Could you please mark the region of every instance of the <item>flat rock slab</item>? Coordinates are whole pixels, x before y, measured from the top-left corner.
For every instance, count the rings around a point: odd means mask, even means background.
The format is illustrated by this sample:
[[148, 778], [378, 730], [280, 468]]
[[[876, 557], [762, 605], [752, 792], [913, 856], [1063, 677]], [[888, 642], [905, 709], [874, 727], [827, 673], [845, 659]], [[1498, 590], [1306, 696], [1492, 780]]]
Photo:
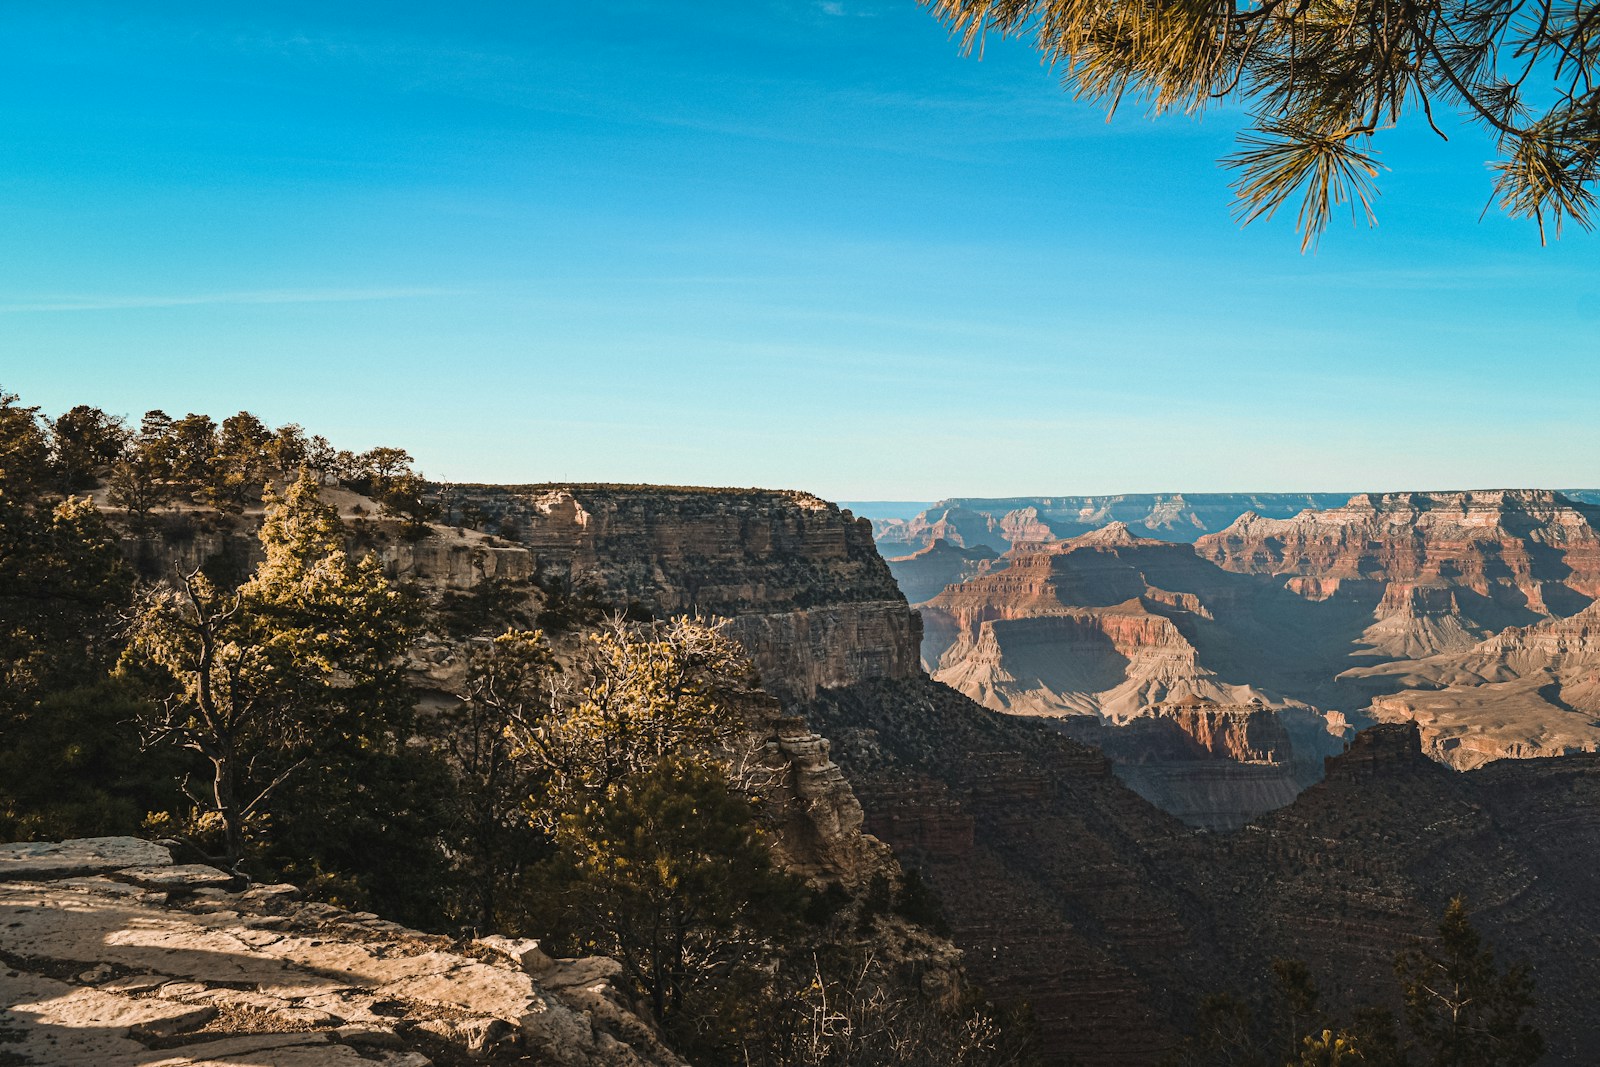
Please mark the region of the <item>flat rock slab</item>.
[[534, 942], [506, 942], [474, 955], [459, 953], [453, 942], [320, 902], [295, 902], [292, 886], [233, 892], [230, 873], [199, 864], [173, 865], [163, 847], [127, 837], [35, 845], [0, 845], [9, 873], [0, 884], [0, 1065], [19, 1062], [40, 1067], [425, 1067], [442, 1047], [450, 1063], [478, 1060], [488, 1066], [532, 1062], [573, 1067], [682, 1067], [648, 1026], [623, 1008], [605, 981], [618, 966], [608, 961], [548, 961], [567, 993], [546, 989], [519, 964], [548, 962]]
[[167, 849], [153, 842], [131, 837], [104, 837], [67, 840], [57, 843], [41, 842], [0, 844], [0, 881], [51, 880], [111, 872], [128, 868], [149, 868], [170, 866], [173, 860]]
[[196, 864], [125, 867], [113, 872], [111, 878], [145, 888], [167, 891], [191, 891], [210, 888], [220, 889], [234, 884], [237, 879], [233, 874], [208, 865]]

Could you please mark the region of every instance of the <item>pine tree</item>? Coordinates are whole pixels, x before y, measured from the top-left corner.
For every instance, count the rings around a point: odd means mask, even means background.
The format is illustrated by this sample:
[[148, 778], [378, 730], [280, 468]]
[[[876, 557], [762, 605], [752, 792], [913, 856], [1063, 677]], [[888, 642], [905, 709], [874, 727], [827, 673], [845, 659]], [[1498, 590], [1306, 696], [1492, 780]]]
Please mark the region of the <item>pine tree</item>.
[[1449, 903], [1439, 923], [1437, 939], [1404, 952], [1395, 964], [1404, 992], [1407, 1022], [1422, 1051], [1426, 1067], [1527, 1067], [1537, 1061], [1544, 1051], [1544, 1037], [1524, 1018], [1534, 1005], [1532, 977], [1525, 966], [1518, 965], [1502, 970], [1495, 963], [1493, 952], [1470, 923], [1464, 901], [1459, 896]]

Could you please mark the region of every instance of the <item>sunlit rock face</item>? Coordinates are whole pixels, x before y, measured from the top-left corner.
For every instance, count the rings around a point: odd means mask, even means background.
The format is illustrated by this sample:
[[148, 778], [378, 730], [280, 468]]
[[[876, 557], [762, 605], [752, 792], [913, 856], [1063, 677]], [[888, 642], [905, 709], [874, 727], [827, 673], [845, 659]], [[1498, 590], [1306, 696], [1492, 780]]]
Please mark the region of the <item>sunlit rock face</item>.
[[1406, 660], [1465, 648], [1509, 626], [1528, 626], [1544, 618], [1572, 616], [1600, 595], [1600, 512], [1550, 491], [1501, 490], [1480, 492], [1360, 494], [1338, 508], [1305, 512], [1288, 520], [1245, 515], [1226, 530], [1197, 541], [1197, 552], [1227, 570], [1305, 580], [1322, 595], [1342, 582], [1375, 583], [1382, 594], [1363, 641], [1375, 656]]
[[694, 613], [731, 619], [728, 632], [747, 649], [769, 690], [786, 699], [810, 697], [818, 688], [883, 677], [910, 677], [919, 670], [917, 621], [872, 543], [870, 524], [817, 497], [797, 492], [605, 486], [452, 486], [457, 499], [479, 506], [498, 526], [508, 524], [541, 572], [594, 581], [619, 601], [631, 601], [656, 614]]
[[552, 960], [533, 942], [488, 938], [468, 946], [329, 905], [300, 902], [294, 886], [247, 886], [228, 872], [195, 864], [174, 864], [167, 849], [135, 838], [100, 838], [52, 844], [0, 845], [0, 1027], [9, 1061], [45, 1067], [177, 1067], [231, 1064], [285, 1067], [424, 1067], [437, 1062], [548, 1063], [580, 1067], [679, 1067], [682, 1063], [609, 984], [620, 967], [608, 958]]

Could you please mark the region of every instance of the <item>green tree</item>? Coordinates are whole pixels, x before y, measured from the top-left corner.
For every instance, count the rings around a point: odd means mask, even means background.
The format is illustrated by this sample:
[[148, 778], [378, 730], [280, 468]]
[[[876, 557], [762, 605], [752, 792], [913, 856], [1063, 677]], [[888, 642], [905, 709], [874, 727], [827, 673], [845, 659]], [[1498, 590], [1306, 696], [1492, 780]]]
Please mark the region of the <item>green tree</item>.
[[1525, 966], [1517, 965], [1502, 970], [1495, 964], [1494, 955], [1469, 920], [1465, 903], [1459, 896], [1449, 903], [1439, 923], [1437, 939], [1402, 953], [1395, 963], [1404, 994], [1407, 1022], [1428, 1067], [1526, 1067], [1536, 1062], [1544, 1052], [1544, 1038], [1525, 1018], [1534, 1004], [1532, 977]]
[[1304, 1037], [1299, 1059], [1293, 1062], [1300, 1067], [1365, 1067], [1366, 1061], [1354, 1037], [1343, 1031], [1336, 1032], [1325, 1028], [1319, 1033]]
[[1274, 976], [1276, 1017], [1274, 1028], [1281, 1056], [1287, 1062], [1293, 1060], [1309, 1033], [1315, 1033], [1322, 1019], [1318, 1006], [1320, 995], [1304, 960], [1290, 958], [1279, 958], [1272, 961], [1271, 968]]
[[213, 455], [208, 463], [206, 494], [208, 501], [223, 510], [238, 511], [261, 498], [266, 482], [273, 472], [269, 463], [271, 446], [276, 442], [276, 437], [258, 417], [246, 410], [224, 420], [217, 431]]
[[741, 651], [715, 628], [682, 618], [635, 628], [619, 623], [589, 636], [587, 654], [569, 675], [581, 689], [520, 730], [521, 755], [548, 775], [548, 811], [563, 811], [584, 795], [601, 794], [629, 776], [648, 771], [667, 756], [680, 751], [711, 753], [727, 748], [746, 727], [731, 694], [751, 673]]
[[629, 984], [668, 1030], [698, 1045], [717, 1046], [736, 1037], [737, 1014], [730, 1012], [745, 990], [762, 982], [762, 966], [774, 955], [774, 940], [791, 929], [803, 902], [799, 883], [775, 871], [749, 798], [734, 789], [719, 766], [685, 755], [670, 755], [648, 770], [616, 782], [560, 816], [556, 831], [570, 887], [565, 899], [583, 946], [618, 959]]
[[128, 441], [129, 435], [121, 420], [91, 406], [78, 404], [54, 420], [50, 425], [53, 457], [62, 488], [65, 492], [94, 487], [100, 474], [121, 456]]
[[128, 440], [120, 457], [113, 461], [109, 475], [108, 501], [125, 510], [135, 530], [142, 532], [148, 525], [150, 512], [170, 499], [173, 491], [172, 419], [158, 409], [145, 413], [137, 432]]
[[19, 396], [0, 389], [0, 489], [15, 500], [28, 500], [48, 484], [50, 472], [50, 446], [38, 406], [21, 406]]
[[106, 526], [88, 500], [71, 498], [53, 505], [13, 494], [11, 479], [0, 469], [0, 705], [19, 715], [42, 696], [101, 676], [115, 649], [116, 611], [129, 600], [132, 579]]
[[172, 422], [166, 434], [161, 438], [173, 478], [190, 491], [201, 490], [208, 486], [213, 472], [217, 446], [217, 426], [208, 415], [190, 413], [182, 419]]
[[112, 709], [127, 710], [127, 697], [106, 691], [105, 676], [117, 653], [117, 615], [131, 601], [132, 581], [111, 533], [88, 500], [49, 497], [48, 441], [36, 408], [22, 407], [15, 395], [0, 392], [0, 837], [72, 836], [108, 825], [127, 830], [140, 790], [122, 787], [135, 776], [126, 772], [131, 738]]
[[464, 688], [456, 694], [459, 701], [424, 720], [425, 731], [451, 772], [454, 784], [456, 849], [467, 890], [467, 902], [457, 909], [458, 916], [484, 932], [504, 927], [512, 921], [501, 914], [501, 903], [528, 867], [548, 854], [547, 839], [532, 823], [527, 809], [529, 798], [540, 789], [535, 768], [516, 758], [515, 730], [540, 716], [547, 706], [553, 658], [539, 631], [508, 630], [470, 655]]
[[211, 780], [208, 792], [189, 791], [199, 810], [220, 820], [227, 859], [236, 864], [244, 854], [248, 828], [280, 785], [322, 746], [337, 741], [382, 743], [395, 724], [378, 711], [406, 701], [401, 659], [414, 626], [415, 606], [386, 580], [374, 555], [353, 561], [345, 551], [340, 520], [318, 497], [315, 480], [307, 473], [280, 499], [270, 499], [260, 536], [266, 559], [238, 591], [221, 590], [198, 570], [182, 576], [177, 586], [151, 591], [130, 632], [133, 657], [163, 670], [169, 680], [160, 712], [147, 724], [151, 737], [198, 753], [207, 763]]
[[309, 465], [310, 455], [310, 444], [302, 427], [294, 423], [289, 423], [276, 429], [263, 449], [263, 457], [267, 470], [278, 479], [285, 482], [294, 479], [301, 468]]
[[1238, 169], [1239, 209], [1247, 221], [1269, 214], [1299, 194], [1299, 225], [1307, 246], [1322, 232], [1335, 208], [1344, 203], [1372, 218], [1373, 182], [1380, 168], [1371, 141], [1413, 113], [1435, 128], [1447, 109], [1491, 134], [1497, 145], [1495, 196], [1510, 215], [1536, 220], [1542, 240], [1548, 218], [1558, 234], [1565, 218], [1590, 226], [1600, 148], [1600, 90], [1594, 87], [1600, 43], [1595, 7], [1547, 0], [1461, 0], [1446, 4], [1415, 4], [1392, 0], [1248, 0], [1224, 3], [1058, 0], [921, 0], [971, 48], [989, 31], [1029, 37], [1075, 95], [1115, 107], [1126, 98], [1141, 100], [1156, 114], [1175, 110], [1197, 115], [1212, 104], [1230, 102], [1247, 108], [1251, 123], [1229, 165]]

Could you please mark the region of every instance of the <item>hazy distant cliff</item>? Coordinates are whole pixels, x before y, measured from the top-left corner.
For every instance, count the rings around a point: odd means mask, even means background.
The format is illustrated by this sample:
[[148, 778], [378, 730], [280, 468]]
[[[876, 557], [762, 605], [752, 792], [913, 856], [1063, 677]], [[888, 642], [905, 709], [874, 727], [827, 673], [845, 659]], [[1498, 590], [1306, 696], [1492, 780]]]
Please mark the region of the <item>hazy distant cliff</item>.
[[932, 505], [914, 519], [879, 521], [877, 539], [886, 556], [899, 556], [942, 539], [971, 549], [982, 545], [1003, 552], [1017, 542], [1067, 539], [1118, 522], [1124, 523], [1141, 536], [1188, 543], [1207, 533], [1221, 530], [1247, 511], [1286, 518], [1306, 509], [1339, 506], [1349, 494], [1301, 493], [1231, 494], [1171, 493], [1086, 496], [994, 498], [951, 498]]

